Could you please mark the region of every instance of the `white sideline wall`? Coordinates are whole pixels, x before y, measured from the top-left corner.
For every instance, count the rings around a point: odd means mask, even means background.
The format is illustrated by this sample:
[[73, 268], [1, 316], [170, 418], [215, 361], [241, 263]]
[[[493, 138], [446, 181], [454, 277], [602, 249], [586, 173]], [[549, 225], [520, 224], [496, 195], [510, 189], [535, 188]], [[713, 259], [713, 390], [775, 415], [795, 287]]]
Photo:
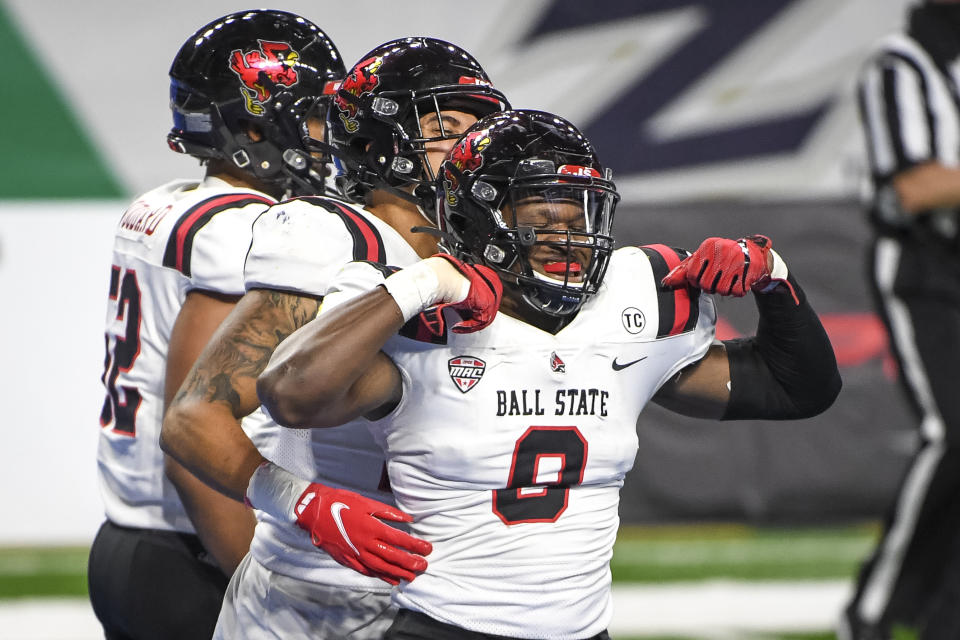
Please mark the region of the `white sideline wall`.
[[104, 515], [97, 488], [95, 455], [103, 393], [99, 379], [103, 365], [103, 324], [106, 305], [113, 226], [127, 203], [119, 201], [82, 203], [50, 202], [17, 203], [0, 201], [0, 293], [4, 301], [0, 322], [0, 397], [7, 413], [3, 420], [4, 461], [0, 468], [0, 545], [31, 544], [89, 544]]

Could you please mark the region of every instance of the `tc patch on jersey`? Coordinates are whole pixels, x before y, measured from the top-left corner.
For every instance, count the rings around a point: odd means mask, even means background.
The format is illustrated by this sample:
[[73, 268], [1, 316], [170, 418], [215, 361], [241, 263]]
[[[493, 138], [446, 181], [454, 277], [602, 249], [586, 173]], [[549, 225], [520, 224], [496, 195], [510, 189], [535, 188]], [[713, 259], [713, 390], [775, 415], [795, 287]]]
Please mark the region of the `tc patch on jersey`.
[[624, 327], [630, 334], [637, 334], [641, 332], [645, 326], [646, 323], [644, 315], [640, 310], [634, 307], [628, 307], [623, 310], [621, 319]]
[[448, 363], [448, 370], [451, 378], [463, 394], [472, 389], [480, 380], [485, 370], [485, 362], [481, 359], [468, 356], [460, 356], [449, 359]]

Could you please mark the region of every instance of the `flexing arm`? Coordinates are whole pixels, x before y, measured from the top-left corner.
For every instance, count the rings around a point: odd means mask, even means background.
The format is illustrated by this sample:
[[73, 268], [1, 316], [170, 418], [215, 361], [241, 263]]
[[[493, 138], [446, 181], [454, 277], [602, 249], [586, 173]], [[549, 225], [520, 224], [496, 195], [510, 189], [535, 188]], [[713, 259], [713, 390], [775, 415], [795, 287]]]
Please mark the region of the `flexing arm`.
[[[165, 471], [174, 485], [203, 545], [212, 555], [226, 575], [230, 576], [247, 551], [252, 538], [255, 521], [251, 510], [242, 504], [230, 499], [207, 486], [171, 458], [165, 456]], [[165, 406], [169, 406], [172, 398], [205, 345], [220, 323], [235, 306], [237, 298], [193, 290], [188, 295], [173, 327], [166, 363]]]
[[402, 327], [404, 320], [400, 310], [393, 298], [383, 287], [377, 287], [324, 314], [295, 333], [277, 349], [257, 383], [257, 387], [262, 403], [273, 419], [284, 426], [302, 428], [336, 426], [363, 415], [384, 413], [399, 401], [401, 390], [400, 375], [393, 363], [380, 349]]
[[753, 290], [760, 317], [756, 336], [745, 339], [728, 341], [712, 346], [704, 358], [682, 370], [661, 388], [653, 401], [676, 412], [695, 417], [726, 419], [795, 419], [811, 417], [827, 409], [839, 394], [841, 383], [832, 346], [819, 320], [794, 278], [788, 275], [785, 264], [770, 250], [769, 241], [759, 235], [737, 241], [711, 238], [665, 278], [664, 284], [695, 286], [711, 293], [741, 296]]
[[[402, 390], [400, 374], [393, 362], [379, 349], [408, 321], [428, 307], [438, 306], [440, 318], [444, 307], [451, 307], [461, 319], [450, 329], [455, 332], [470, 332], [482, 329], [493, 321], [502, 295], [502, 287], [496, 275], [486, 267], [461, 263], [450, 256], [433, 256], [390, 276], [382, 284], [339, 305], [296, 333], [278, 349], [258, 382], [258, 392], [265, 408], [278, 423], [293, 427], [320, 427], [335, 426], [360, 416], [375, 418], [384, 415], [399, 402]], [[327, 305], [338, 297], [348, 298], [346, 291], [328, 295]], [[359, 271], [372, 268], [357, 262], [350, 267]]]
[[169, 405], [161, 433], [160, 443], [165, 452], [205, 483], [237, 501], [242, 501], [251, 475], [264, 459], [240, 427], [240, 419], [253, 412], [259, 405], [255, 390], [256, 378], [264, 368], [272, 352], [283, 339], [315, 316], [319, 303], [313, 298], [285, 292], [255, 289], [248, 292], [226, 318], [203, 351]]
[[[379, 418], [399, 402], [402, 390], [400, 372], [381, 347], [409, 320], [431, 305], [450, 306], [462, 319], [451, 327], [453, 331], [478, 331], [492, 322], [500, 301], [500, 284], [493, 273], [449, 258], [433, 257], [388, 277], [382, 284], [355, 297], [343, 290], [327, 294], [325, 313], [293, 335], [278, 348], [257, 384], [265, 408], [278, 423], [290, 426], [336, 426], [362, 415]], [[276, 516], [291, 518], [341, 564], [396, 584], [398, 580], [411, 580], [428, 566], [423, 556], [431, 552], [430, 544], [390, 527], [381, 520], [410, 521], [411, 517], [389, 506], [302, 480], [271, 463], [260, 464], [251, 480], [246, 494], [253, 505]], [[356, 262], [352, 267], [368, 271], [372, 266]], [[341, 543], [349, 531], [348, 545]]]
[[719, 419], [723, 416], [730, 396], [728, 384], [730, 380], [729, 364], [725, 348], [722, 343], [713, 343], [704, 357], [681, 370], [663, 385], [652, 399], [656, 403], [674, 412], [696, 418]]

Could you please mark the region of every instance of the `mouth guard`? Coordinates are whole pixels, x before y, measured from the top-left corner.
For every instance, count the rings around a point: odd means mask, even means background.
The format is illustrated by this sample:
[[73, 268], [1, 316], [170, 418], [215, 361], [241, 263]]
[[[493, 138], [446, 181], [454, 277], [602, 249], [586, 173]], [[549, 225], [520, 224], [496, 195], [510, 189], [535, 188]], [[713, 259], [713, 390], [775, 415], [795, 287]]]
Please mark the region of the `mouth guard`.
[[544, 271], [553, 274], [563, 274], [568, 273], [571, 275], [578, 275], [581, 271], [581, 265], [575, 262], [571, 263], [561, 262], [552, 262], [544, 265]]

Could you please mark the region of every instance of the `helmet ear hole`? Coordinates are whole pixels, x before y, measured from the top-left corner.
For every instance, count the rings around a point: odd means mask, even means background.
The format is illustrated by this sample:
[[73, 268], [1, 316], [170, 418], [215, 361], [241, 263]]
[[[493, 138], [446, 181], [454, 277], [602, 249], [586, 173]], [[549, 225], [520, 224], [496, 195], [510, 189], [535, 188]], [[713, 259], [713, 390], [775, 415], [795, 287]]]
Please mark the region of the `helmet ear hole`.
[[262, 142], [266, 136], [262, 128], [256, 123], [246, 121], [242, 121], [242, 128], [243, 134], [252, 142]]

